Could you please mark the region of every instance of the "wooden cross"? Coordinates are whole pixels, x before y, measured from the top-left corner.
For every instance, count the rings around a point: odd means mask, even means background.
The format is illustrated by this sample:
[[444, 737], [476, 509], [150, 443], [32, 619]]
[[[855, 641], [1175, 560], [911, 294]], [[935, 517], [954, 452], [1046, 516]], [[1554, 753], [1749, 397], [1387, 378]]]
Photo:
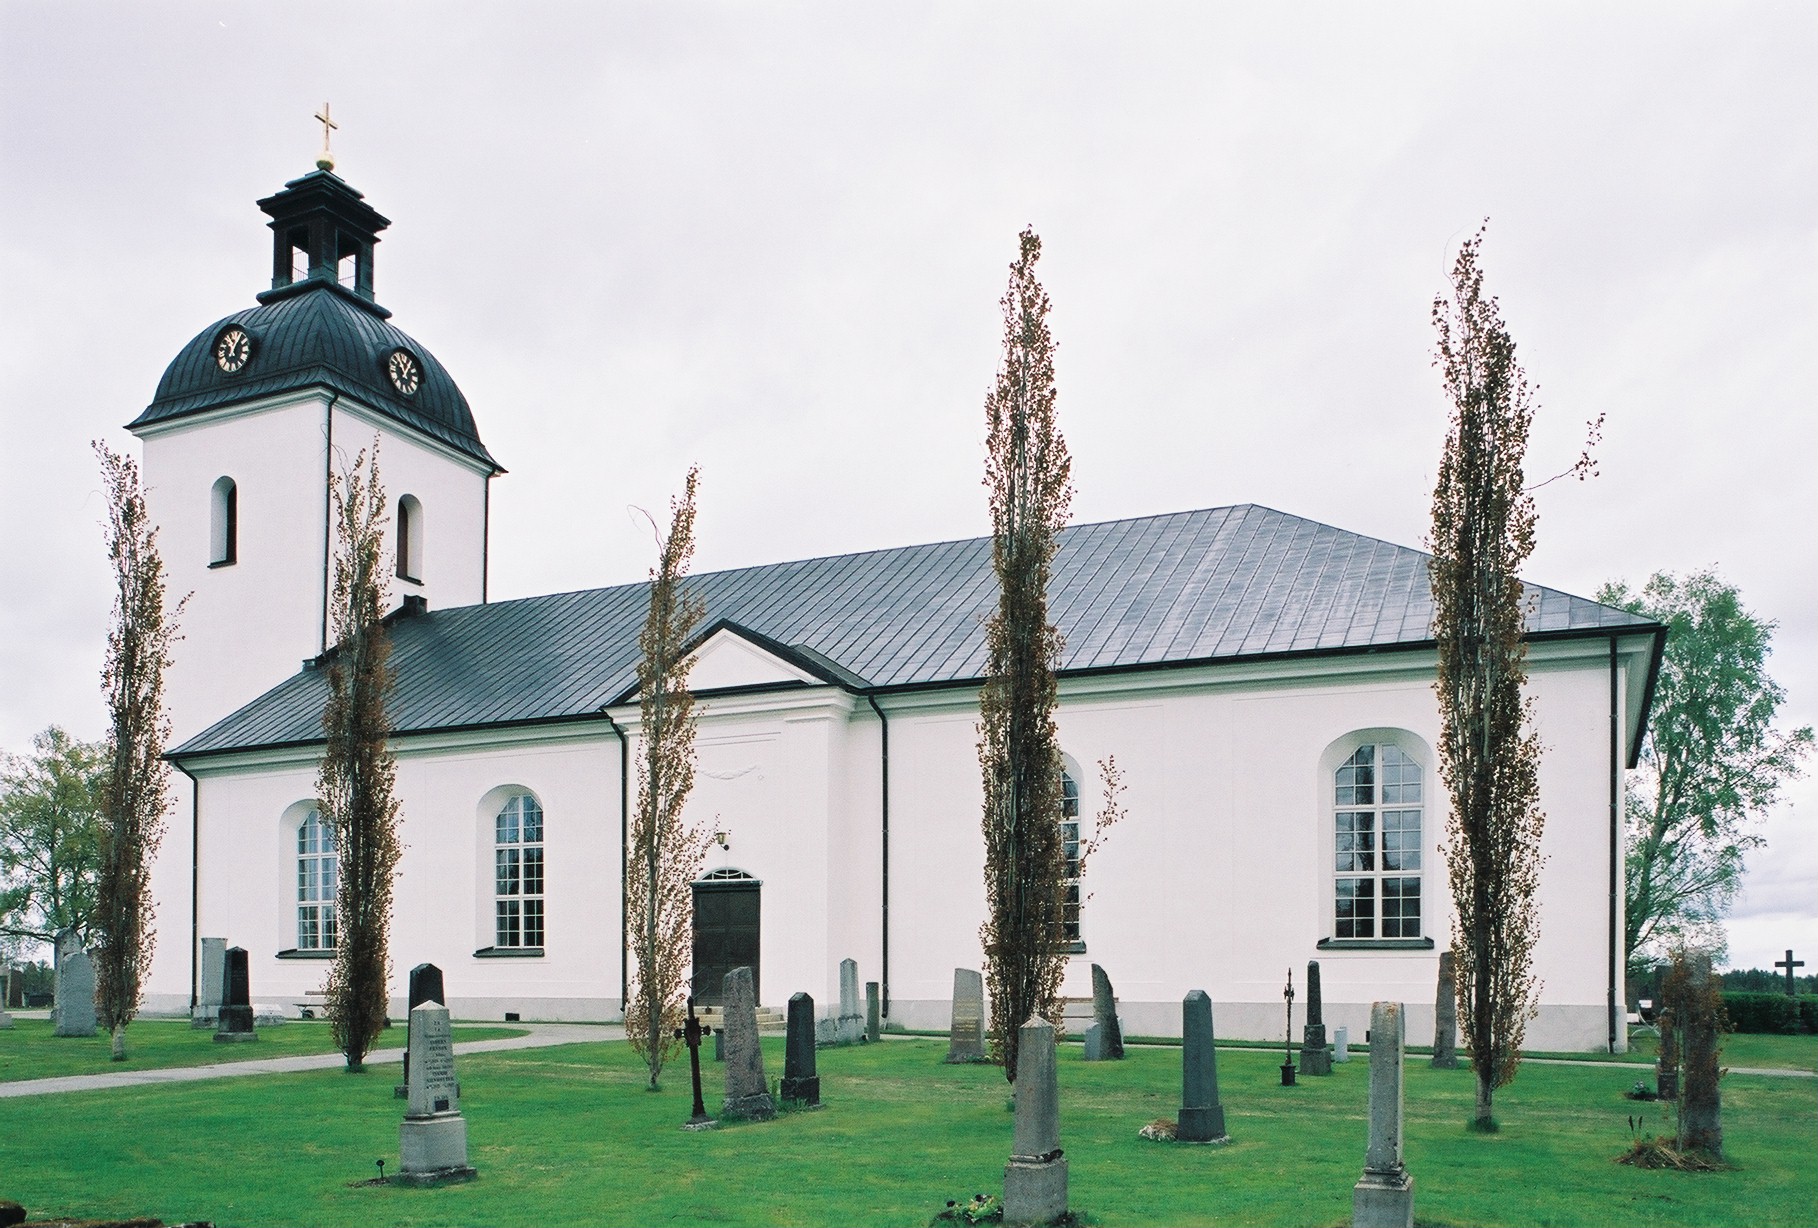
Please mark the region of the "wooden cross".
[[687, 1019], [685, 1027], [674, 1029], [674, 1036], [684, 1041], [690, 1056], [693, 1097], [693, 1112], [689, 1125], [701, 1125], [711, 1120], [706, 1113], [703, 1100], [699, 1054], [702, 1038], [712, 1033], [712, 1028], [699, 1022], [695, 1012], [694, 1001], [691, 995], [687, 1000]]
[[1773, 966], [1786, 969], [1787, 992], [1788, 996], [1796, 996], [1796, 985], [1794, 973], [1795, 968], [1805, 966], [1805, 961], [1793, 959], [1793, 951], [1787, 948], [1784, 961], [1777, 961]]
[[325, 102], [320, 112], [314, 115], [314, 119], [322, 124], [324, 128], [324, 142], [323, 151], [326, 155], [330, 150], [330, 132], [337, 129], [339, 125], [332, 121], [329, 103]]

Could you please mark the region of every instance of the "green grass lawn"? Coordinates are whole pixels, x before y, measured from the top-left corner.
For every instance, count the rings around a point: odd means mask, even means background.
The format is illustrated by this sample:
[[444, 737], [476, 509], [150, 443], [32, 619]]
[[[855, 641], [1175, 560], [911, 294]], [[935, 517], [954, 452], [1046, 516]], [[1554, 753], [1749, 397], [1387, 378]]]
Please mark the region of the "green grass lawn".
[[[639, 1063], [624, 1043], [563, 1046], [459, 1059], [476, 1182], [435, 1190], [358, 1186], [382, 1156], [395, 1171], [400, 1111], [388, 1076], [334, 1071], [0, 1101], [0, 1192], [40, 1216], [145, 1214], [223, 1224], [829, 1224], [926, 1225], [947, 1199], [1000, 1190], [1011, 1131], [1006, 1085], [996, 1068], [943, 1066], [944, 1041], [908, 1040], [820, 1053], [825, 1109], [698, 1134], [677, 1129], [689, 1111], [685, 1062], [670, 1069], [661, 1094], [642, 1092]], [[1629, 1141], [1628, 1115], [1645, 1112], [1649, 1130], [1666, 1128], [1659, 1106], [1624, 1101], [1630, 1070], [1530, 1065], [1498, 1097], [1499, 1135], [1467, 1133], [1473, 1076], [1408, 1064], [1406, 1149], [1421, 1223], [1491, 1225], [1806, 1225], [1818, 1207], [1818, 1085], [1806, 1079], [1732, 1075], [1724, 1081], [1726, 1143], [1737, 1170], [1715, 1174], [1640, 1171], [1612, 1162]], [[1074, 1045], [1062, 1052], [1062, 1141], [1071, 1163], [1071, 1205], [1096, 1224], [1346, 1224], [1365, 1145], [1367, 1064], [1356, 1061], [1291, 1090], [1278, 1087], [1277, 1056], [1263, 1051], [1220, 1054], [1221, 1087], [1233, 1144], [1215, 1149], [1145, 1142], [1136, 1130], [1178, 1108], [1179, 1050], [1134, 1048], [1123, 1063], [1083, 1063]], [[765, 1041], [771, 1076], [781, 1074], [781, 1039]]]
[[[111, 1038], [104, 1033], [88, 1038], [54, 1037], [48, 1019], [15, 1019], [15, 1028], [0, 1032], [0, 1082], [63, 1076], [203, 1065], [223, 1062], [335, 1052], [336, 1048], [326, 1021], [290, 1021], [281, 1026], [260, 1028], [255, 1043], [214, 1044], [212, 1030], [192, 1028], [183, 1020], [139, 1020], [127, 1027], [127, 1060], [111, 1061]], [[479, 1040], [522, 1035], [523, 1028], [456, 1025], [455, 1041]], [[405, 1031], [398, 1026], [383, 1034], [377, 1048], [403, 1047]]]

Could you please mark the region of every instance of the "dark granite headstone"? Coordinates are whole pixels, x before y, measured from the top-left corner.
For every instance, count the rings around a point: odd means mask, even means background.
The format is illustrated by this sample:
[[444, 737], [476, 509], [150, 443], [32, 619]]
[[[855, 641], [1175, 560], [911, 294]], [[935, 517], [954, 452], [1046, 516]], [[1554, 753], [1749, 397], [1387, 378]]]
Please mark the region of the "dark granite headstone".
[[1101, 1028], [1102, 1046], [1101, 1055], [1103, 1060], [1120, 1060], [1125, 1056], [1120, 1026], [1116, 1012], [1116, 1002], [1111, 983], [1101, 966], [1094, 963], [1091, 967], [1095, 1021]]
[[1210, 998], [1203, 990], [1193, 990], [1183, 999], [1183, 1099], [1177, 1122], [1176, 1140], [1186, 1142], [1216, 1142], [1226, 1140], [1224, 1113], [1219, 1100], [1213, 1018]]
[[14, 968], [8, 986], [4, 1005], [10, 1009], [23, 1009], [24, 981], [23, 969]]
[[878, 982], [866, 982], [866, 1038], [869, 1043], [876, 1043], [881, 1036], [880, 986]]
[[785, 1066], [780, 1088], [781, 1097], [787, 1101], [800, 1101], [816, 1107], [820, 1104], [819, 1081], [816, 1067], [814, 1001], [807, 993], [795, 993], [788, 1002]]
[[1455, 959], [1451, 949], [1440, 953], [1435, 1004], [1435, 1036], [1430, 1066], [1441, 1069], [1456, 1069], [1459, 1065], [1456, 1046], [1457, 1034], [1457, 1005]]
[[[408, 980], [408, 1011], [414, 1011], [417, 1006], [429, 1003], [446, 1006], [443, 972], [434, 964], [424, 963], [411, 968]], [[410, 1067], [409, 1029], [411, 1016], [407, 1012], [407, 1027], [403, 1071], [404, 1081], [394, 1088], [394, 1097], [407, 1098]]]
[[223, 1001], [219, 1011], [218, 1027], [214, 1038], [217, 1043], [245, 1042], [256, 1039], [253, 1011], [251, 1006], [248, 955], [244, 948], [232, 947], [225, 952], [225, 968]]
[[1324, 1023], [1320, 968], [1318, 961], [1309, 961], [1307, 971], [1307, 1021], [1303, 1030], [1303, 1044], [1300, 1051], [1299, 1074], [1316, 1076], [1331, 1074], [1331, 1055], [1327, 1047], [1327, 1037]]

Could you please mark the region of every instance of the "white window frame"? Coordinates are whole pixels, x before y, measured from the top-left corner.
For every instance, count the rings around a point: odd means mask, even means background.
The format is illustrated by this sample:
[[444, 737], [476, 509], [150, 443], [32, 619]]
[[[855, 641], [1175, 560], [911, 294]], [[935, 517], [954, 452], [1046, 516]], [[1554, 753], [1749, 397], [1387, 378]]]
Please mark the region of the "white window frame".
[[547, 894], [546, 819], [539, 799], [528, 790], [518, 789], [507, 793], [494, 809], [492, 849], [492, 949], [506, 951], [543, 949], [547, 940]]
[[333, 952], [337, 946], [336, 896], [338, 889], [338, 858], [332, 827], [316, 807], [310, 806], [303, 814], [296, 827], [292, 845], [295, 892], [294, 930], [298, 952]]
[[[1380, 728], [1355, 731], [1331, 745], [1321, 758], [1319, 780], [1320, 848], [1326, 939], [1319, 945], [1361, 949], [1431, 947], [1437, 920], [1429, 887], [1439, 869], [1436, 855], [1434, 758], [1424, 740], [1404, 729]], [[1367, 925], [1342, 915], [1340, 893], [1346, 882], [1369, 882], [1371, 892]], [[1359, 782], [1341, 777], [1363, 748], [1373, 748], [1367, 795], [1355, 787]], [[1383, 914], [1390, 898], [1412, 902], [1413, 916]], [[1389, 780], [1384, 761], [1398, 759], [1396, 779]], [[1412, 821], [1418, 833], [1411, 842], [1404, 835]], [[1388, 895], [1390, 881], [1400, 888], [1394, 897]]]
[[231, 476], [222, 475], [210, 489], [210, 540], [209, 563], [210, 568], [230, 566], [237, 562], [239, 534], [238, 499], [237, 484]]
[[1084, 899], [1082, 879], [1079, 870], [1079, 857], [1082, 834], [1080, 771], [1078, 764], [1069, 756], [1062, 753], [1061, 809], [1060, 820], [1064, 855], [1066, 864], [1063, 870], [1063, 939], [1069, 952], [1085, 951], [1082, 928]]

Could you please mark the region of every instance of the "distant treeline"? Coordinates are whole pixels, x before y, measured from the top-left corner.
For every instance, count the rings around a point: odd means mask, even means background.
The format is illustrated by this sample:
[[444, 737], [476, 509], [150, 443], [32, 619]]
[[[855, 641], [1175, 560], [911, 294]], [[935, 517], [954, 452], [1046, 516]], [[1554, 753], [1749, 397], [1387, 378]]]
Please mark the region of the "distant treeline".
[[[1764, 971], [1760, 969], [1726, 971], [1721, 974], [1722, 986], [1726, 991], [1763, 993], [1774, 992], [1786, 993], [1786, 979], [1784, 971]], [[1794, 977], [1795, 991], [1801, 995], [1818, 993], [1818, 974]]]

